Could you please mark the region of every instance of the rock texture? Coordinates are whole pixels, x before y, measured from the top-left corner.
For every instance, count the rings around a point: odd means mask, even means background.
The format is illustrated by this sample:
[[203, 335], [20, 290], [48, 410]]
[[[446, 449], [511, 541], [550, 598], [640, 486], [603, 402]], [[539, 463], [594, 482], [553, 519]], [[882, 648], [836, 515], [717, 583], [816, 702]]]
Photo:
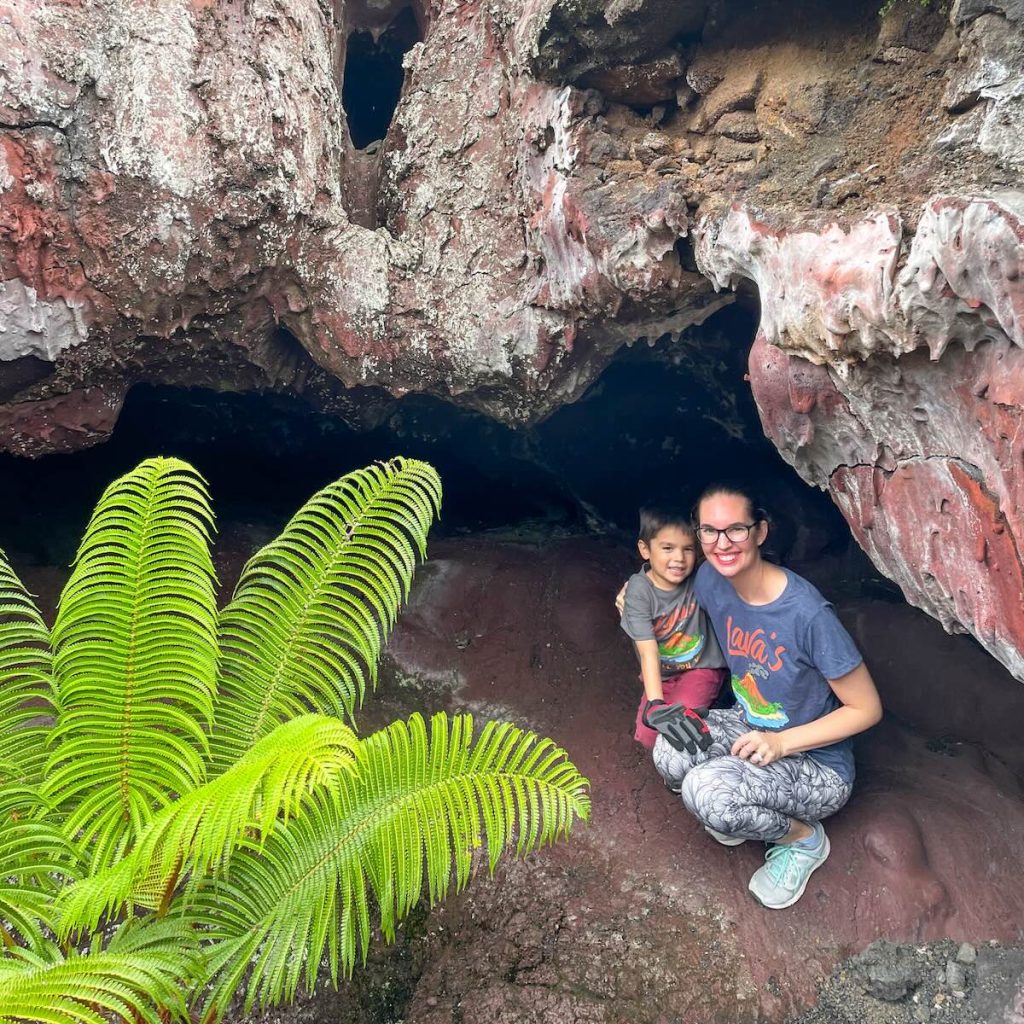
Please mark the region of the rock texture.
[[879, 567], [900, 584], [909, 600], [938, 618], [949, 630], [966, 628], [1019, 677], [1024, 678], [1024, 580], [1022, 503], [1024, 496], [1024, 297], [1018, 286], [1022, 255], [1017, 196], [996, 200], [937, 199], [926, 205], [902, 269], [896, 274], [901, 230], [893, 214], [819, 232], [774, 230], [737, 208], [700, 240], [697, 257], [726, 283], [741, 273], [755, 279], [764, 298], [760, 333], [750, 353], [750, 379], [767, 434], [807, 480], [829, 488], [861, 544]]
[[[139, 382], [290, 392], [358, 423], [369, 386], [436, 393], [511, 423], [534, 422], [582, 394], [624, 342], [682, 332], [739, 296], [760, 298], [762, 328], [751, 354], [751, 382], [769, 435], [805, 479], [829, 490], [876, 564], [949, 629], [971, 631], [1002, 664], [1024, 679], [1021, 348], [1024, 343], [1020, 273], [1024, 33], [1019, 2], [958, 0], [947, 10], [900, 0], [880, 19], [877, 2], [665, 0], [105, 0], [90, 5], [27, 0], [0, 6], [0, 446], [26, 456], [80, 448], [108, 437], [129, 388]], [[402, 94], [384, 138], [355, 148], [342, 100], [349, 37], [380, 40], [402, 19], [421, 39], [407, 38]]]

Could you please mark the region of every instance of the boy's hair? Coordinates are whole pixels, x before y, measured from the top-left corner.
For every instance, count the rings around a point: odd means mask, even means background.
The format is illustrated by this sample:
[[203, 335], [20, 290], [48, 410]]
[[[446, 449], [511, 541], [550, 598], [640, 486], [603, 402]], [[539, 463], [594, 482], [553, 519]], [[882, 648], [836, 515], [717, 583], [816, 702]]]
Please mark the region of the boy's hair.
[[641, 508], [639, 512], [639, 531], [638, 540], [649, 545], [658, 532], [667, 527], [678, 527], [688, 536], [696, 538], [695, 532], [689, 516], [682, 509], [664, 505], [649, 505]]

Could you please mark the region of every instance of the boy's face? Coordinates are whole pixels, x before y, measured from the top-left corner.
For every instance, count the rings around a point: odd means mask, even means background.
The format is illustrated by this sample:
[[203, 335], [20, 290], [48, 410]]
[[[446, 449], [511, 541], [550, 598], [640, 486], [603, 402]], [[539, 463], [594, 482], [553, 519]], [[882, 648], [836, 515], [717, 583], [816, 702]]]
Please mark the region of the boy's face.
[[649, 579], [661, 589], [673, 589], [690, 576], [696, 564], [697, 550], [696, 540], [693, 534], [677, 526], [666, 526], [657, 532], [648, 544], [643, 541], [638, 541], [638, 548], [641, 555], [650, 565]]

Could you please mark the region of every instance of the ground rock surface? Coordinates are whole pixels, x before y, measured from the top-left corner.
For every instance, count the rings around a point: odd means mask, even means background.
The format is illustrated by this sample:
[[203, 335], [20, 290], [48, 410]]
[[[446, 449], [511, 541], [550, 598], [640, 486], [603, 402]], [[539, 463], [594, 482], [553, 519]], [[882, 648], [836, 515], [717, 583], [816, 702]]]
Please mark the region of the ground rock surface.
[[[363, 385], [438, 393], [514, 424], [534, 421], [581, 394], [625, 341], [676, 333], [755, 290], [763, 313], [750, 378], [769, 435], [807, 480], [829, 489], [874, 562], [948, 629], [969, 631], [1018, 678], [1023, 677], [1020, 353], [1024, 338], [1021, 280], [1024, 48], [1019, 3], [918, 5], [900, 0], [881, 18], [876, 0], [850, 4], [641, 0], [370, 0], [242, 2], [106, 0], [88, 6], [31, 0], [0, 9], [0, 445], [24, 455], [75, 449], [108, 437], [128, 389], [137, 382], [292, 392], [356, 421], [368, 413], [346, 388]], [[420, 37], [405, 51], [402, 93], [383, 138], [357, 148], [349, 128], [364, 112], [342, 102], [350, 36], [379, 39], [404, 16]]]

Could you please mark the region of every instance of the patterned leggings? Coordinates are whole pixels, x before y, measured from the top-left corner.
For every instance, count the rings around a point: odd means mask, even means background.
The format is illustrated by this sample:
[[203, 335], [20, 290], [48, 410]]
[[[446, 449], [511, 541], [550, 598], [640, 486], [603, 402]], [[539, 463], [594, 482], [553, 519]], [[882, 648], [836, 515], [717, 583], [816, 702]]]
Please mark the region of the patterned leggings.
[[702, 824], [733, 837], [774, 842], [789, 832], [792, 817], [812, 824], [835, 813], [846, 803], [853, 788], [832, 769], [822, 765], [806, 754], [795, 754], [761, 767], [729, 754], [732, 742], [751, 728], [744, 720], [739, 707], [710, 711], [707, 718], [714, 742], [707, 751], [692, 755], [675, 750], [662, 736], [658, 738], [653, 753], [655, 767], [672, 789], [680, 787], [683, 804]]

